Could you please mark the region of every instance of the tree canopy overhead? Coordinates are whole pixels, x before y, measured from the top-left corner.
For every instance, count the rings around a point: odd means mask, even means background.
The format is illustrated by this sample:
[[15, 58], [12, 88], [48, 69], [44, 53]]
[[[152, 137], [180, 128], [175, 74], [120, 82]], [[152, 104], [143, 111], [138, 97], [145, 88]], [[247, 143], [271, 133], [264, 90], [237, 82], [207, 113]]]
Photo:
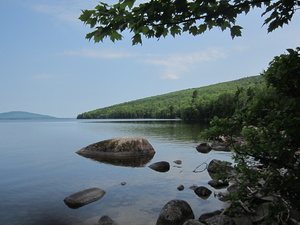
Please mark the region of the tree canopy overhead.
[[195, 36], [203, 33], [207, 30], [217, 27], [223, 31], [229, 29], [232, 38], [243, 35], [241, 31], [243, 28], [236, 23], [237, 16], [241, 14], [247, 14], [251, 9], [263, 7], [264, 11], [261, 15], [265, 17], [264, 25], [268, 26], [267, 30], [270, 32], [289, 23], [293, 16], [300, 6], [300, 0], [188, 0], [151, 0], [137, 5], [137, 0], [119, 0], [118, 3], [112, 5], [102, 2], [91, 10], [83, 10], [79, 18], [83, 22], [94, 30], [86, 35], [87, 39], [99, 42], [106, 38], [110, 38], [111, 41], [122, 40], [122, 32], [129, 31], [133, 34], [132, 41], [133, 45], [142, 43], [142, 36], [149, 38], [156, 38], [165, 37], [169, 35], [175, 36], [187, 32]]

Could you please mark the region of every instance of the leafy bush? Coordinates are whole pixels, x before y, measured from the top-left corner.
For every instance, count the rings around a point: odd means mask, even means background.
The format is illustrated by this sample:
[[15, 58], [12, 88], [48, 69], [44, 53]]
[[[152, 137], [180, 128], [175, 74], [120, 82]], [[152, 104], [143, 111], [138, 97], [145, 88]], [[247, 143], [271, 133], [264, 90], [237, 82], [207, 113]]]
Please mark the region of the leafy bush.
[[246, 141], [246, 145], [233, 146], [233, 158], [236, 164], [235, 168], [239, 175], [238, 177], [232, 177], [239, 185], [239, 191], [234, 193], [230, 197], [234, 206], [239, 205], [241, 201], [251, 207], [255, 208], [258, 202], [258, 196], [272, 196], [274, 200], [270, 205], [270, 209], [274, 212], [269, 215], [273, 221], [277, 219], [279, 223], [284, 223], [289, 219], [283, 215], [288, 215], [291, 209], [300, 209], [300, 140], [299, 136], [300, 122], [300, 91], [299, 87], [300, 81], [300, 57], [299, 55], [300, 47], [295, 50], [289, 49], [287, 54], [283, 54], [274, 58], [270, 63], [268, 69], [262, 74], [266, 81], [267, 86], [255, 91], [249, 98], [248, 103], [243, 107], [235, 112], [233, 116], [229, 118], [215, 118], [211, 123], [211, 128], [205, 132], [206, 137], [213, 138], [221, 135], [232, 136], [238, 129]]

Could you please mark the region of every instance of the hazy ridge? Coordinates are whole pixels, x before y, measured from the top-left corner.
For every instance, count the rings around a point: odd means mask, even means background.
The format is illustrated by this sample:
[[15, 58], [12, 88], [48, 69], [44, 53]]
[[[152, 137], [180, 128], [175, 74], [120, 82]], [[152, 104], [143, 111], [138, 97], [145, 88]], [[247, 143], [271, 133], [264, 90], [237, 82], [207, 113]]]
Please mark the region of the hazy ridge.
[[39, 114], [27, 112], [21, 111], [10, 111], [12, 112], [8, 112], [0, 113], [0, 119], [56, 119], [56, 117], [54, 117], [46, 115]]

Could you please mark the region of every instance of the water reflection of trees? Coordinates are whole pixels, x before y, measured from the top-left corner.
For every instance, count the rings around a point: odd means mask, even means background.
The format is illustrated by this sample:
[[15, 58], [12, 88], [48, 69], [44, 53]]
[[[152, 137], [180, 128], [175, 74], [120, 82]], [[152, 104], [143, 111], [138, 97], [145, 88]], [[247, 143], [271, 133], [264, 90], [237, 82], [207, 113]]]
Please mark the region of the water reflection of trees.
[[132, 133], [133, 135], [137, 135], [145, 137], [159, 137], [164, 139], [177, 141], [188, 142], [196, 142], [201, 140], [200, 136], [201, 130], [208, 128], [209, 124], [204, 123], [186, 122], [179, 120], [142, 120], [136, 119], [138, 120], [91, 120], [93, 121], [86, 120], [85, 123], [99, 123], [103, 124], [108, 123], [119, 125], [114, 129], [118, 129], [119, 132], [123, 130], [127, 133]]

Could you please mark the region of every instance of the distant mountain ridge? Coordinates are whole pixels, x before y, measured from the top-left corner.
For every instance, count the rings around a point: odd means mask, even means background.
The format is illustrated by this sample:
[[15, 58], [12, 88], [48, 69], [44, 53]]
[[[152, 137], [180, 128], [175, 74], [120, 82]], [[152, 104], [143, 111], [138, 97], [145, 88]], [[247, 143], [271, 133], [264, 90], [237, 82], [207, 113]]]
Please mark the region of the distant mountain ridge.
[[46, 115], [39, 114], [27, 112], [21, 111], [10, 111], [12, 112], [8, 112], [0, 113], [0, 119], [56, 119], [56, 117], [54, 117]]

